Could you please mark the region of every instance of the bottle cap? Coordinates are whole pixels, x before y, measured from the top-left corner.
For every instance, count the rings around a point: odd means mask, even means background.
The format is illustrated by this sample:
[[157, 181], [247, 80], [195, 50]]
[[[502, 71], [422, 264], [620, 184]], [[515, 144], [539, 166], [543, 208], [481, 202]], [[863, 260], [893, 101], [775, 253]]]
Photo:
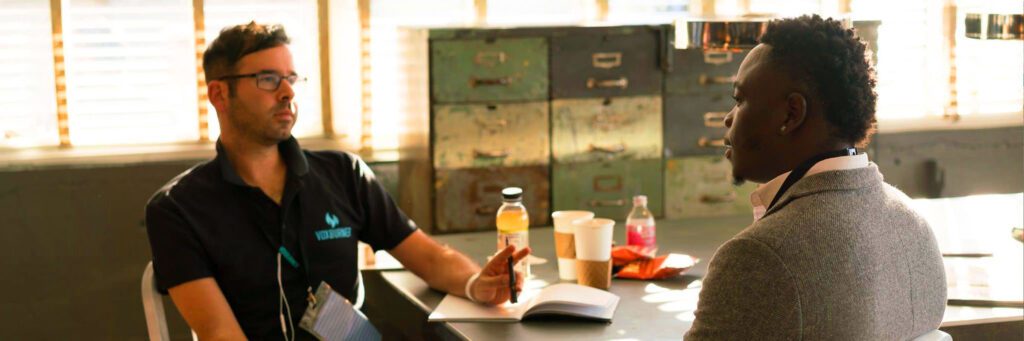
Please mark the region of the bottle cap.
[[519, 200], [522, 198], [523, 190], [518, 187], [507, 187], [502, 190], [502, 195], [503, 199], [508, 200]]
[[634, 206], [646, 206], [647, 204], [647, 197], [644, 195], [637, 195], [633, 197], [633, 202]]

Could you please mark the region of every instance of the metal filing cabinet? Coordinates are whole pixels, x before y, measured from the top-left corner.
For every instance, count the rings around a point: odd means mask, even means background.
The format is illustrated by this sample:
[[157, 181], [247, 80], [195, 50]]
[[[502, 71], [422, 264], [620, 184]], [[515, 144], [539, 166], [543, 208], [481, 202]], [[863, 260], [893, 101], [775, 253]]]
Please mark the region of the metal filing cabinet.
[[720, 155], [724, 152], [725, 116], [732, 108], [734, 104], [732, 97], [736, 71], [747, 52], [713, 51], [705, 51], [697, 49], [676, 50], [673, 54], [673, 71], [667, 74], [665, 80], [665, 93], [664, 142], [667, 157], [676, 157], [698, 155]]
[[505, 187], [518, 186], [524, 188], [524, 202], [531, 216], [531, 225], [547, 225], [550, 208], [550, 167], [548, 40], [544, 37], [485, 37], [470, 39], [437, 39], [430, 43], [432, 112], [431, 154], [434, 183], [432, 189], [434, 206], [432, 232], [444, 233], [494, 229], [496, 209], [501, 205], [500, 190]]
[[659, 32], [657, 27], [619, 27], [617, 28], [596, 28], [589, 30], [579, 30], [554, 35], [551, 39], [551, 94], [553, 99], [644, 95], [657, 94], [661, 93], [662, 73], [659, 67]]
[[647, 160], [629, 160], [607, 161], [560, 164], [554, 164], [552, 178], [554, 187], [552, 192], [553, 210], [592, 210], [596, 216], [620, 220], [625, 219], [632, 206], [632, 195], [644, 194], [648, 196], [649, 207], [655, 216], [662, 216], [662, 159], [649, 159]]
[[502, 202], [500, 192], [502, 188], [512, 185], [522, 186], [524, 192], [523, 201], [529, 214], [531, 226], [548, 225], [549, 199], [549, 167], [545, 166], [536, 166], [493, 168], [470, 168], [454, 170], [437, 170], [435, 179], [437, 226], [439, 232], [450, 233], [494, 228], [496, 213]]
[[749, 182], [737, 187], [733, 183], [731, 163], [722, 156], [693, 156], [691, 157], [667, 159], [665, 165], [665, 217], [670, 218], [684, 218], [747, 215], [751, 213], [750, 195], [757, 186]]
[[548, 100], [548, 46], [546, 38], [510, 38], [508, 39], [485, 39], [438, 41], [432, 43], [431, 48], [432, 94], [435, 103], [455, 103], [478, 102]]
[[438, 169], [453, 169], [477, 167], [488, 167], [534, 165], [547, 165], [549, 159], [548, 102], [544, 101], [516, 103], [435, 105], [434, 110], [434, 167]]
[[662, 106], [661, 85], [662, 81], [660, 27], [614, 27], [569, 32], [553, 35], [551, 44], [552, 62], [552, 210], [593, 210], [597, 216], [619, 220], [624, 219], [632, 206], [631, 196], [641, 194], [648, 195], [648, 206], [657, 217], [662, 215]]
[[661, 97], [657, 95], [649, 96], [573, 99], [557, 99], [552, 101], [553, 122], [552, 137], [552, 154], [555, 163], [571, 163], [597, 161], [653, 159], [660, 159], [662, 147], [662, 112]]

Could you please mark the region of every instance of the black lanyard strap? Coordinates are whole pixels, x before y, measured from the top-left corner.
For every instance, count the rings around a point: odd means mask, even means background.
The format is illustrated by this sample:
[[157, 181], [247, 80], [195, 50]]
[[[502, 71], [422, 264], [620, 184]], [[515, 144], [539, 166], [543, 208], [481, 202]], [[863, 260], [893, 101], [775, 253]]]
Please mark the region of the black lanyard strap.
[[851, 156], [857, 155], [857, 151], [856, 148], [846, 148], [841, 150], [827, 152], [819, 154], [805, 161], [792, 170], [786, 178], [771, 202], [766, 209], [766, 211], [771, 209], [774, 205], [790, 187], [806, 175], [806, 174], [814, 165], [823, 160], [836, 157]]

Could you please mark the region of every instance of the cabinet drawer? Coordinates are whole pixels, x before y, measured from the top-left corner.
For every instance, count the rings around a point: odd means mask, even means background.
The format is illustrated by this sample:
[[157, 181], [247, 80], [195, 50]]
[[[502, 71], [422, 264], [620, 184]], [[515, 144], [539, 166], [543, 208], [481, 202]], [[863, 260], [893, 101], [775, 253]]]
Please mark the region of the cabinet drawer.
[[614, 30], [610, 29], [584, 33], [572, 33], [551, 38], [551, 55], [552, 98], [606, 97], [616, 96], [661, 94], [662, 73], [658, 61], [658, 32], [651, 28], [632, 27]]
[[726, 130], [724, 123], [724, 119], [733, 106], [733, 100], [728, 97], [723, 98], [707, 95], [674, 95], [665, 97], [664, 140], [667, 157], [674, 157], [694, 155], [723, 155], [725, 149], [723, 140]]
[[756, 184], [748, 182], [740, 186], [733, 185], [732, 168], [730, 162], [722, 156], [697, 156], [693, 157], [669, 159], [665, 161], [665, 218], [677, 218], [707, 217], [726, 216], [751, 215], [750, 195], [756, 187]]
[[662, 213], [663, 194], [662, 179], [662, 159], [562, 164], [553, 165], [552, 187], [553, 210], [587, 210], [595, 212], [596, 216], [618, 220], [625, 220], [632, 206], [632, 196], [637, 195], [648, 195], [648, 206], [654, 215], [660, 217]]
[[434, 138], [433, 163], [436, 168], [444, 169], [503, 166], [548, 165], [550, 144], [549, 133], [548, 102], [527, 102], [529, 103], [499, 104], [435, 105], [434, 110]]
[[529, 214], [531, 226], [542, 226], [548, 224], [550, 212], [549, 193], [549, 169], [545, 166], [528, 166], [530, 167], [485, 168], [454, 170], [437, 170], [435, 180], [436, 198], [435, 196], [436, 233], [495, 230], [496, 211], [502, 203], [501, 190], [506, 187], [513, 186], [520, 187], [524, 189], [523, 202]]
[[548, 46], [545, 38], [511, 38], [513, 39], [434, 41], [431, 45], [431, 85], [434, 101], [441, 103], [542, 100], [548, 98]]
[[698, 49], [683, 49], [674, 51], [673, 58], [673, 71], [665, 75], [665, 94], [720, 94], [727, 97], [731, 97], [736, 74], [747, 51], [738, 52], [722, 51], [705, 51]]
[[552, 133], [552, 151], [555, 162], [581, 162], [660, 158], [662, 151], [662, 105], [660, 96], [635, 96], [601, 99], [564, 99], [552, 101], [553, 128]]

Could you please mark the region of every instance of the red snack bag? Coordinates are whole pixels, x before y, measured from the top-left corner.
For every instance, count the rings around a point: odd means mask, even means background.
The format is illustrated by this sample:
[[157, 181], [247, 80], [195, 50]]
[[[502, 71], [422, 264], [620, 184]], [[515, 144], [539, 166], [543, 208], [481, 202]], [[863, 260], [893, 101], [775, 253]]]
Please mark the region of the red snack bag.
[[652, 248], [647, 248], [629, 245], [631, 246], [614, 246], [612, 249], [611, 255], [613, 262], [613, 266], [620, 267], [634, 262], [640, 260], [650, 259], [649, 255]]
[[615, 275], [618, 278], [638, 279], [642, 280], [663, 279], [677, 276], [692, 268], [699, 260], [691, 256], [683, 254], [670, 254], [648, 259], [643, 259], [632, 262], [627, 265]]

